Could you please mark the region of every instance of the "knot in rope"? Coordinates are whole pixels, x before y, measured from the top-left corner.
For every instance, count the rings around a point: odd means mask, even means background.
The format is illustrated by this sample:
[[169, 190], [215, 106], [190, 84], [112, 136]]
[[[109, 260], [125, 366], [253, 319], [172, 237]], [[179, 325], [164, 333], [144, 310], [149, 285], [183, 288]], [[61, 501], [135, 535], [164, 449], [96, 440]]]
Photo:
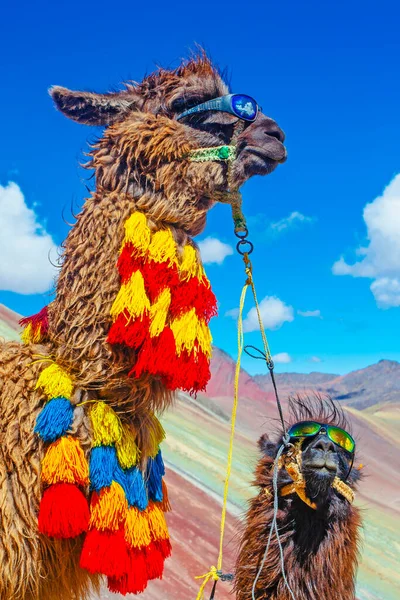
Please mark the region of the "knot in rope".
[[195, 579], [204, 579], [200, 587], [196, 600], [202, 600], [204, 597], [204, 590], [207, 584], [210, 580], [214, 580], [215, 582], [219, 580], [222, 574], [220, 570], [219, 572], [215, 566], [211, 566], [209, 571], [205, 574], [195, 577]]

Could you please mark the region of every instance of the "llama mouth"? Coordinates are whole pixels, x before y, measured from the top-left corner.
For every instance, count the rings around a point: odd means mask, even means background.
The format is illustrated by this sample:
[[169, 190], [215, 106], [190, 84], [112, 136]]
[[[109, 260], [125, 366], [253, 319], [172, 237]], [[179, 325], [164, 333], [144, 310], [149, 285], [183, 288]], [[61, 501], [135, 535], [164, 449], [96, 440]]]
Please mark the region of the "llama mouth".
[[246, 146], [243, 151], [248, 153], [263, 160], [264, 162], [269, 163], [271, 160], [275, 162], [280, 164], [284, 163], [287, 159], [287, 152], [285, 146], [280, 142], [274, 138], [271, 138], [271, 144], [263, 148], [256, 147], [252, 146]]
[[337, 465], [333, 463], [329, 462], [319, 462], [317, 463], [309, 463], [307, 464], [307, 468], [315, 472], [317, 471], [323, 474], [328, 474], [336, 473], [337, 471]]

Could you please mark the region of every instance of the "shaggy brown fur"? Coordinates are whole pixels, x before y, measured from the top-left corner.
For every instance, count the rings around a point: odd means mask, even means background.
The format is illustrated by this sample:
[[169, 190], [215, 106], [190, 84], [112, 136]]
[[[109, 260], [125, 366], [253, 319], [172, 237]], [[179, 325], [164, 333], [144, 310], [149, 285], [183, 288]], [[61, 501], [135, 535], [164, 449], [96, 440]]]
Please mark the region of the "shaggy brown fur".
[[[308, 480], [307, 469], [302, 467], [308, 488], [308, 494], [317, 504], [317, 510], [313, 510], [295, 494], [279, 498], [278, 527], [283, 548], [285, 569], [289, 584], [296, 600], [355, 600], [355, 576], [357, 565], [359, 530], [361, 524], [359, 511], [331, 488], [322, 485], [315, 489], [315, 482]], [[259, 444], [263, 455], [257, 466], [255, 484], [259, 489], [258, 495], [251, 501], [246, 520], [246, 528], [243, 535], [237, 564], [235, 586], [237, 600], [252, 600], [252, 587], [263, 558], [273, 516], [273, 495], [264, 490], [272, 490], [273, 461], [283, 438], [275, 443], [269, 441], [268, 436], [263, 436]], [[293, 600], [283, 581], [277, 537], [274, 533], [267, 557], [255, 590], [255, 600]], [[312, 420], [349, 429], [344, 413], [330, 402], [319, 399], [312, 401], [299, 398], [291, 401], [291, 424], [304, 420]], [[353, 469], [346, 483], [354, 489], [359, 473]], [[278, 481], [278, 490], [291, 481], [285, 472], [281, 472]], [[338, 456], [339, 473], [342, 477], [346, 468]], [[306, 450], [304, 441], [302, 447], [303, 462]]]
[[[120, 287], [116, 262], [124, 234], [124, 223], [135, 210], [144, 211], [154, 229], [169, 227], [179, 246], [204, 229], [207, 212], [213, 204], [213, 193], [226, 191], [229, 186], [237, 187], [253, 174], [268, 174], [286, 157], [282, 132], [272, 120], [260, 113], [256, 122], [246, 126], [238, 139], [238, 154], [230, 171], [230, 182], [226, 163], [190, 163], [186, 154], [192, 149], [230, 143], [236, 118], [224, 113], [208, 113], [178, 122], [175, 117], [189, 106], [227, 93], [227, 86], [204, 54], [171, 71], [160, 69], [139, 84], [129, 84], [122, 92], [107, 94], [75, 92], [59, 87], [52, 88], [51, 94], [57, 107], [70, 118], [82, 123], [107, 126], [102, 137], [92, 148], [88, 167], [95, 170], [96, 190], [88, 199], [63, 245], [63, 254], [54, 300], [49, 307], [49, 333], [45, 346], [24, 348], [17, 344], [0, 344], [0, 430], [2, 443], [0, 453], [0, 600], [86, 599], [91, 584], [97, 581], [78, 567], [80, 540], [52, 541], [37, 535], [37, 513], [41, 494], [40, 469], [43, 447], [34, 430], [35, 419], [45, 400], [42, 394], [34, 389], [39, 373], [48, 363], [39, 361], [49, 355], [72, 376], [76, 391], [74, 404], [90, 399], [107, 399], [124, 420], [130, 420], [138, 432], [142, 456], [146, 458], [151, 422], [148, 416], [150, 410], [161, 411], [171, 402], [172, 396], [156, 377], [129, 378], [128, 373], [135, 359], [134, 351], [120, 350], [107, 344], [106, 339], [111, 322], [110, 309]], [[90, 435], [82, 407], [75, 410], [74, 431], [88, 452]]]

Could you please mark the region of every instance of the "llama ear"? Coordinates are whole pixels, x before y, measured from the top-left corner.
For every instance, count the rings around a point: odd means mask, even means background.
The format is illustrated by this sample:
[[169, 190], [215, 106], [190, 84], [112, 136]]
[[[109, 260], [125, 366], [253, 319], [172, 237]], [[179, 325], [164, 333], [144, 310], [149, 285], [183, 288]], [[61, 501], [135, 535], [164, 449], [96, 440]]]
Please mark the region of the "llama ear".
[[259, 449], [265, 454], [271, 458], [275, 458], [276, 452], [276, 445], [275, 443], [270, 441], [268, 434], [264, 433], [261, 437], [258, 442]]
[[120, 120], [130, 111], [138, 109], [140, 97], [131, 85], [126, 91], [117, 93], [97, 94], [97, 93], [78, 91], [72, 91], [62, 87], [54, 86], [48, 90], [55, 103], [57, 108], [66, 116], [80, 123], [91, 125], [108, 125]]

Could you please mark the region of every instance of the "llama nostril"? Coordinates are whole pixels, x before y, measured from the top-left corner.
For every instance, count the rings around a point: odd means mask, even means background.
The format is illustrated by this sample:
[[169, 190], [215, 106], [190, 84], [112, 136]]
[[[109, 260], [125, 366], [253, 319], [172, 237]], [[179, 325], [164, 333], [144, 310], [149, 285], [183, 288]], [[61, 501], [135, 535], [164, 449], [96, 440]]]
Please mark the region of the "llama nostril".
[[335, 446], [332, 441], [327, 438], [319, 438], [317, 442], [315, 443], [314, 448], [315, 449], [320, 450], [324, 452], [335, 452]]
[[269, 136], [269, 137], [273, 137], [275, 138], [282, 143], [284, 142], [285, 137], [283, 133], [280, 129], [273, 129], [275, 130], [265, 131], [265, 134]]

